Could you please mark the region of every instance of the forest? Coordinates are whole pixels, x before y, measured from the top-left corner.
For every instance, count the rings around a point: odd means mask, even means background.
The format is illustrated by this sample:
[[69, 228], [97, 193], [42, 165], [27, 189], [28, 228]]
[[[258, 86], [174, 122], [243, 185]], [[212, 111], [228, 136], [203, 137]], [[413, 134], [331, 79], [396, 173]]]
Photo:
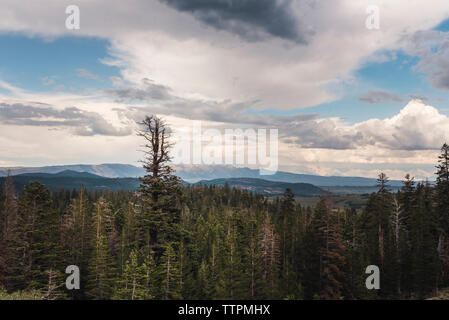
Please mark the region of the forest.
[[[436, 164], [436, 182], [416, 182], [408, 174], [404, 179], [402, 188], [397, 192], [390, 190], [387, 175], [380, 173], [378, 179], [378, 190], [370, 195], [366, 206], [360, 210], [336, 208], [331, 194], [324, 195], [315, 207], [303, 206], [295, 200], [293, 193], [287, 188], [283, 196], [272, 199], [242, 189], [209, 185], [183, 186], [170, 165], [169, 129], [161, 119], [151, 116], [144, 120], [139, 134], [145, 143], [144, 167], [148, 173], [140, 179], [139, 191], [86, 191], [81, 185], [79, 189], [52, 191], [37, 181], [27, 184], [20, 193], [15, 190], [12, 176], [8, 177], [0, 189], [0, 299], [128, 299], [307, 299], [357, 300], [362, 299], [424, 299], [437, 294], [439, 290], [449, 287], [449, 145], [444, 144]], [[80, 268], [81, 286], [80, 290], [67, 290], [65, 268], [74, 264]], [[366, 269], [371, 264], [380, 268], [380, 290], [368, 290], [365, 285]]]

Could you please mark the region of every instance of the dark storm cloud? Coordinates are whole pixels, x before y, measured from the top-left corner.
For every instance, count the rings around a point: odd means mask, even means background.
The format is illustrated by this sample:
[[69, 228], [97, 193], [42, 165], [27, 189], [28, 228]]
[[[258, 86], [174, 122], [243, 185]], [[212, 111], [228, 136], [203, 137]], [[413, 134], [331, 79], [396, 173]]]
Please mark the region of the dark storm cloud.
[[366, 102], [364, 103], [374, 104], [386, 102], [403, 102], [403, 99], [396, 95], [385, 91], [368, 91], [363, 97], [359, 98], [359, 101]]
[[90, 112], [79, 109], [75, 107], [70, 107], [60, 110], [58, 110], [50, 106], [39, 104], [39, 106], [33, 105], [29, 105], [18, 103], [11, 104], [0, 102], [0, 123], [7, 125], [47, 126], [52, 127], [69, 127], [75, 135], [86, 136], [100, 135], [115, 136], [123, 136], [132, 134], [132, 130], [128, 128], [116, 128], [99, 114], [95, 112]]
[[249, 40], [258, 40], [265, 34], [301, 43], [306, 43], [307, 33], [300, 24], [292, 12], [291, 6], [292, 0], [158, 0], [180, 11], [190, 13], [197, 19], [219, 30], [226, 30]]

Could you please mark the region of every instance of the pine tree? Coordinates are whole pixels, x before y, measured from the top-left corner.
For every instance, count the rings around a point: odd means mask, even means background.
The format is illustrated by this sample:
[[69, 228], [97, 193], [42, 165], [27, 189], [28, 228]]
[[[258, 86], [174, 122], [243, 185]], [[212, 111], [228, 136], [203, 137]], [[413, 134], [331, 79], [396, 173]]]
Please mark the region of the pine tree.
[[399, 210], [397, 210], [398, 215], [397, 215], [395, 227], [397, 249], [399, 253], [400, 273], [400, 286], [401, 290], [404, 294], [409, 293], [412, 289], [410, 286], [410, 282], [412, 267], [412, 263], [411, 259], [413, 252], [411, 245], [412, 238], [411, 237], [411, 217], [416, 212], [417, 202], [414, 178], [412, 178], [407, 174], [403, 183], [403, 185], [397, 196], [398, 200]]
[[125, 264], [132, 250], [138, 249], [139, 236], [137, 216], [137, 211], [136, 204], [133, 198], [126, 201], [124, 210], [125, 214], [123, 225], [121, 229], [120, 241], [119, 258], [120, 271], [123, 272], [125, 267]]
[[449, 145], [445, 143], [441, 149], [441, 153], [438, 160], [436, 186], [435, 185], [436, 193], [436, 203], [439, 220], [440, 229], [439, 240], [439, 246], [438, 244], [440, 258], [442, 263], [443, 279], [442, 279], [445, 285], [449, 284]]
[[113, 258], [111, 254], [107, 237], [106, 228], [108, 220], [107, 218], [110, 213], [109, 205], [102, 197], [96, 202], [93, 217], [91, 242], [92, 250], [88, 268], [88, 279], [86, 287], [87, 291], [87, 296], [93, 299], [100, 300], [108, 299], [112, 296], [114, 289], [114, 283], [116, 275], [116, 266]]
[[267, 214], [263, 222], [259, 241], [261, 250], [263, 269], [264, 290], [266, 293], [266, 298], [274, 299], [278, 298], [279, 290], [278, 283], [278, 279], [280, 259], [279, 237], [276, 232], [274, 227], [270, 220], [270, 218]]
[[150, 299], [152, 298], [147, 287], [149, 280], [150, 274], [147, 268], [151, 266], [146, 266], [146, 263], [139, 264], [138, 257], [138, 252], [134, 249], [130, 254], [129, 258], [126, 263], [122, 276], [122, 280], [120, 282], [120, 287], [115, 295], [115, 298], [129, 300], [137, 300]]
[[430, 185], [419, 184], [416, 191], [416, 205], [410, 218], [411, 259], [410, 257], [411, 269], [410, 276], [406, 280], [410, 282], [412, 291], [415, 298], [422, 298], [431, 293], [436, 291], [438, 282], [438, 278], [440, 271], [440, 263], [437, 250], [437, 234], [434, 227], [436, 220], [433, 214], [434, 210], [432, 202], [432, 193]]
[[296, 203], [292, 191], [288, 188], [287, 188], [280, 202], [280, 209], [278, 221], [278, 232], [281, 236], [280, 253], [281, 268], [280, 273], [282, 278], [282, 282], [281, 286], [284, 296], [289, 295], [290, 291], [294, 291], [298, 281], [296, 271], [293, 267], [293, 259], [295, 256], [296, 251], [295, 230], [297, 220], [296, 219], [297, 212], [296, 211]]
[[263, 297], [263, 257], [261, 248], [259, 244], [260, 230], [260, 222], [262, 221], [263, 215], [251, 210], [247, 215], [245, 227], [246, 231], [244, 235], [246, 242], [242, 246], [247, 248], [243, 252], [243, 272], [247, 277], [246, 286], [248, 290], [246, 299], [257, 299]]
[[157, 268], [155, 262], [154, 263], [153, 253], [147, 253], [145, 259], [144, 258], [145, 275], [146, 282], [145, 285], [145, 299], [154, 299], [154, 298], [158, 293], [159, 288], [158, 286], [159, 284], [157, 280]]
[[18, 227], [20, 235], [19, 246], [23, 259], [19, 267], [20, 273], [18, 276], [23, 280], [22, 284], [22, 288], [28, 287], [38, 289], [48, 288], [49, 279], [46, 273], [57, 270], [62, 270], [65, 266], [62, 265], [62, 249], [60, 245], [60, 235], [59, 218], [51, 200], [50, 193], [43, 185], [38, 182], [33, 182], [25, 186], [19, 205], [19, 220]]
[[161, 297], [166, 300], [169, 299], [181, 299], [181, 287], [179, 267], [179, 262], [175, 252], [171, 244], [167, 244], [163, 254], [159, 268], [159, 276], [161, 280], [162, 287], [161, 288]]
[[441, 153], [439, 157], [437, 169], [436, 189], [437, 195], [437, 203], [438, 209], [440, 213], [442, 226], [444, 228], [444, 232], [448, 233], [449, 227], [449, 145], [445, 143], [441, 149]]
[[366, 244], [365, 233], [360, 227], [361, 216], [354, 207], [350, 209], [346, 208], [344, 213], [343, 232], [343, 238], [347, 248], [345, 258], [346, 262], [344, 270], [345, 276], [345, 281], [343, 284], [343, 296], [347, 299], [361, 299], [363, 298], [372, 299], [376, 296], [368, 296], [375, 290], [370, 290], [367, 292], [365, 284], [366, 275], [364, 270], [369, 264], [369, 262], [365, 260], [365, 252], [367, 251], [364, 246]]
[[20, 257], [16, 247], [18, 239], [18, 199], [17, 195], [10, 172], [8, 172], [8, 176], [5, 181], [5, 187], [0, 198], [1, 203], [0, 212], [0, 286], [3, 286], [10, 291], [14, 286], [13, 278], [15, 278], [14, 271], [15, 266], [18, 264]]
[[169, 166], [170, 157], [169, 153], [171, 146], [169, 139], [169, 130], [162, 119], [154, 116], [146, 117], [142, 124], [142, 129], [137, 134], [145, 139], [145, 157], [143, 161], [143, 166], [148, 173], [140, 179], [141, 183], [139, 191], [141, 195], [142, 204], [141, 213], [141, 233], [146, 238], [144, 245], [151, 246], [151, 250], [155, 252], [157, 261], [162, 256], [167, 244], [177, 246], [180, 240], [180, 230], [179, 226], [180, 214], [179, 200], [181, 193], [181, 186], [179, 178], [173, 174], [173, 169]]
[[392, 221], [395, 221], [394, 216], [398, 217], [399, 209], [393, 194], [388, 183], [388, 178], [384, 173], [380, 173], [378, 180], [378, 191], [376, 196], [372, 199], [373, 203], [372, 214], [376, 215], [377, 224], [378, 230], [377, 234], [378, 240], [378, 251], [380, 263], [378, 266], [381, 270], [381, 278], [383, 282], [381, 284], [381, 292], [385, 297], [389, 297], [397, 295], [400, 289], [399, 284], [400, 279], [399, 270], [399, 261], [397, 245], [397, 240], [399, 221], [396, 221], [393, 226]]
[[320, 277], [321, 271], [319, 250], [320, 246], [319, 230], [320, 226], [318, 223], [319, 220], [315, 218], [316, 212], [312, 212], [309, 207], [305, 215], [305, 233], [303, 239], [302, 245], [303, 257], [302, 268], [304, 292], [304, 299], [318, 299], [320, 290]]
[[317, 205], [314, 218], [318, 227], [319, 248], [320, 260], [320, 297], [323, 299], [340, 299], [342, 292], [343, 270], [345, 263], [345, 247], [343, 241], [343, 233], [340, 220], [337, 212], [332, 212], [328, 203], [329, 199], [323, 198]]
[[[86, 283], [88, 271], [88, 264], [90, 253], [90, 240], [92, 224], [91, 223], [91, 212], [92, 210], [88, 195], [83, 186], [81, 186], [79, 192], [76, 193], [76, 197], [71, 200], [68, 209], [63, 216], [62, 227], [62, 235], [61, 239], [67, 252], [66, 265], [77, 265], [80, 269], [81, 283]], [[73, 298], [82, 298], [84, 294], [84, 286], [79, 290], [72, 290], [70, 293]]]

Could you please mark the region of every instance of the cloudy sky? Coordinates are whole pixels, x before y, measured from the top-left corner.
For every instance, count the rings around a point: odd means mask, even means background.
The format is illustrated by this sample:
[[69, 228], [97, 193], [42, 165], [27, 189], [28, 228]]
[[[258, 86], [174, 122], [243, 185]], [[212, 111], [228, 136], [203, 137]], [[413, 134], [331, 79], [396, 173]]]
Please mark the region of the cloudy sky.
[[[0, 166], [33, 166], [63, 164], [138, 163], [140, 140], [135, 136], [136, 122], [147, 114], [159, 114], [173, 127], [187, 126], [193, 121], [201, 120], [204, 127], [229, 128], [278, 128], [280, 137], [279, 164], [281, 169], [294, 172], [333, 175], [375, 176], [381, 169], [394, 179], [409, 173], [419, 178], [432, 177], [439, 147], [449, 139], [449, 2], [445, 0], [377, 0], [367, 1], [345, 0], [326, 1], [322, 0], [99, 0], [71, 1], [38, 0], [32, 1], [0, 0]], [[76, 4], [80, 10], [80, 29], [66, 29], [66, 8]], [[380, 29], [366, 27], [368, 5], [379, 7]]]

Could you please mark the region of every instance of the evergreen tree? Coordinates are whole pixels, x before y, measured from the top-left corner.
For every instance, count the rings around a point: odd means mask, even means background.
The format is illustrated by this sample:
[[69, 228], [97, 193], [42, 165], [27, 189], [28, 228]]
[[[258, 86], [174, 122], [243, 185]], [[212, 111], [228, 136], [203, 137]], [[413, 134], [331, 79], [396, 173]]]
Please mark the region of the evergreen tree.
[[280, 258], [279, 237], [275, 230], [274, 226], [271, 222], [269, 216], [267, 215], [264, 220], [262, 226], [260, 238], [260, 243], [263, 267], [264, 290], [266, 294], [265, 298], [276, 299], [279, 293], [278, 280]]
[[125, 267], [125, 264], [132, 250], [138, 249], [139, 245], [139, 236], [137, 216], [137, 205], [134, 199], [126, 199], [124, 207], [122, 210], [127, 214], [125, 214], [120, 236], [120, 247], [118, 255], [119, 261], [120, 271], [123, 272]]
[[343, 284], [343, 270], [345, 263], [345, 247], [343, 241], [343, 233], [340, 220], [337, 212], [332, 212], [328, 202], [330, 198], [323, 198], [317, 205], [314, 218], [318, 227], [319, 250], [320, 260], [320, 298], [325, 299], [341, 299]]
[[416, 191], [417, 204], [412, 213], [410, 221], [411, 257], [410, 261], [411, 265], [411, 272], [410, 277], [405, 280], [411, 282], [411, 289], [413, 297], [418, 298], [423, 298], [432, 292], [436, 292], [438, 280], [438, 276], [440, 271], [440, 263], [437, 250], [437, 242], [438, 242], [434, 228], [434, 220], [432, 198], [432, 192], [429, 184], [419, 184]]
[[442, 147], [438, 162], [437, 171], [436, 187], [436, 203], [439, 220], [440, 229], [438, 250], [442, 264], [443, 278], [442, 280], [445, 285], [449, 284], [449, 145], [445, 143]]
[[13, 289], [15, 285], [13, 279], [15, 278], [14, 269], [19, 262], [20, 256], [17, 248], [18, 240], [18, 199], [17, 195], [10, 172], [8, 172], [8, 176], [5, 181], [4, 191], [0, 193], [0, 255], [0, 286], [2, 286], [9, 290]]
[[22, 280], [20, 288], [47, 289], [49, 284], [62, 275], [61, 269], [65, 268], [62, 263], [62, 249], [60, 245], [60, 231], [59, 218], [56, 211], [53, 206], [49, 191], [43, 185], [38, 182], [33, 182], [25, 186], [19, 205], [19, 218], [18, 227], [20, 235], [19, 244], [19, 250], [23, 258], [18, 267], [19, 274], [15, 275]]
[[151, 276], [147, 269], [148, 267], [145, 262], [143, 264], [139, 264], [138, 257], [138, 252], [134, 249], [130, 254], [129, 258], [126, 262], [125, 268], [120, 283], [120, 287], [117, 291], [115, 298], [129, 300], [136, 300], [151, 299], [152, 297], [149, 293], [147, 286], [150, 279], [148, 278]]
[[[76, 194], [76, 198], [71, 199], [68, 209], [63, 216], [62, 227], [62, 235], [61, 239], [67, 252], [66, 265], [77, 265], [80, 269], [81, 283], [86, 283], [87, 279], [89, 258], [90, 254], [90, 240], [92, 224], [91, 223], [91, 214], [92, 210], [87, 192], [86, 191], [82, 185]], [[73, 298], [82, 298], [84, 294], [84, 287], [79, 290], [72, 290], [70, 293]]]
[[91, 245], [92, 249], [88, 267], [88, 279], [86, 287], [88, 297], [98, 300], [110, 299], [114, 291], [114, 283], [116, 279], [116, 266], [113, 258], [111, 254], [107, 237], [106, 229], [110, 212], [109, 204], [101, 197], [95, 204], [92, 227]]
[[394, 229], [395, 229], [397, 249], [399, 253], [400, 273], [400, 284], [401, 292], [408, 294], [412, 289], [410, 286], [411, 281], [410, 281], [412, 269], [412, 263], [411, 259], [413, 252], [411, 244], [412, 239], [411, 234], [413, 226], [411, 222], [411, 218], [417, 209], [417, 203], [415, 185], [414, 179], [407, 174], [403, 183], [403, 185], [397, 196], [398, 200], [399, 210], [395, 211], [399, 214], [396, 216]]
[[377, 244], [379, 261], [378, 265], [381, 271], [381, 293], [386, 297], [390, 297], [398, 294], [400, 289], [399, 286], [399, 265], [397, 245], [397, 227], [400, 221], [396, 221], [394, 226], [391, 221], [395, 221], [394, 216], [398, 217], [398, 206], [396, 205], [395, 198], [388, 183], [388, 177], [382, 172], [378, 178], [378, 192], [371, 199], [371, 205], [369, 214], [373, 215], [377, 225]]
[[297, 213], [296, 210], [296, 203], [292, 191], [287, 188], [280, 202], [280, 209], [278, 221], [278, 232], [281, 236], [280, 253], [281, 268], [280, 273], [282, 277], [282, 282], [281, 286], [284, 296], [288, 295], [290, 291], [294, 291], [298, 281], [296, 271], [293, 267], [293, 260], [295, 256], [297, 243], [295, 235], [297, 219], [296, 218]]
[[302, 249], [304, 258], [302, 262], [303, 266], [302, 275], [303, 273], [304, 299], [318, 299], [320, 290], [320, 279], [321, 269], [319, 249], [320, 248], [319, 229], [321, 224], [317, 223], [321, 220], [315, 218], [316, 213], [311, 211], [310, 208], [306, 212], [305, 218], [306, 220], [306, 228], [302, 245]]
[[179, 226], [180, 216], [179, 199], [181, 192], [179, 178], [173, 174], [173, 169], [169, 166], [170, 157], [169, 153], [171, 146], [169, 139], [169, 131], [163, 120], [154, 116], [146, 117], [142, 124], [142, 130], [137, 134], [145, 139], [145, 157], [143, 161], [143, 166], [147, 172], [145, 176], [140, 178], [141, 184], [139, 189], [142, 201], [141, 224], [142, 233], [146, 240], [145, 245], [149, 245], [156, 254], [156, 259], [160, 258], [167, 244], [176, 245], [172, 248], [176, 249], [180, 239], [180, 231]]
[[181, 299], [181, 287], [179, 267], [179, 262], [175, 252], [171, 245], [172, 244], [167, 244], [163, 255], [161, 259], [161, 263], [159, 267], [159, 276], [161, 279], [162, 288], [161, 286], [161, 299]]

